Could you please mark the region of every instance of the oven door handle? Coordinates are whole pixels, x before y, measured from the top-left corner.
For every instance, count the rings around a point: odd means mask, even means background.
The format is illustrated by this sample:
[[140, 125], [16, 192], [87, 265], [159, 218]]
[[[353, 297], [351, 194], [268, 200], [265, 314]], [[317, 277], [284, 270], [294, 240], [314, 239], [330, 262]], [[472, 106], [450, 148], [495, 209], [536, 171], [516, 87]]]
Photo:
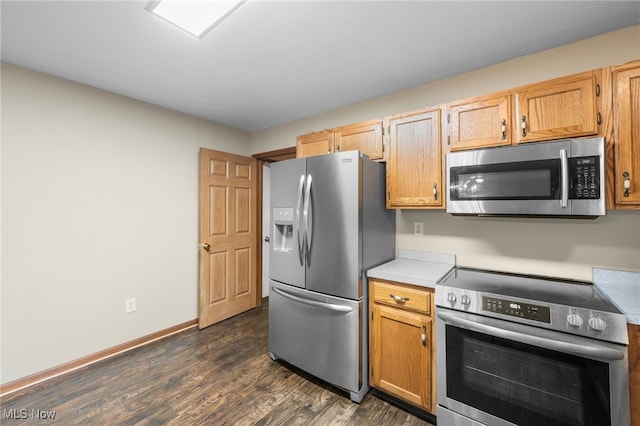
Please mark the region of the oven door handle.
[[452, 313], [440, 311], [437, 314], [438, 318], [454, 326], [507, 339], [514, 340], [519, 342], [574, 355], [598, 359], [605, 361], [612, 361], [625, 359], [623, 351], [604, 347], [585, 346], [573, 343], [548, 339], [548, 338], [525, 334], [488, 325], [461, 318]]

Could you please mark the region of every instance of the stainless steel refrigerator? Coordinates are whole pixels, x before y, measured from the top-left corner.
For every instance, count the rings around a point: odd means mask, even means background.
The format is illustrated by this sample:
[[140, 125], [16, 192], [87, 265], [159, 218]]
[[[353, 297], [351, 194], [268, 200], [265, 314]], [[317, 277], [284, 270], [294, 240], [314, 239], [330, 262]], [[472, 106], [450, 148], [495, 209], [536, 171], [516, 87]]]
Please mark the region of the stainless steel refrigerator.
[[373, 162], [356, 150], [274, 163], [271, 167], [271, 213], [269, 315], [269, 352], [272, 359], [280, 359], [350, 393], [351, 400], [359, 403], [369, 390], [368, 375], [368, 314], [366, 270], [392, 259], [395, 253], [395, 211], [385, 209], [385, 164]]

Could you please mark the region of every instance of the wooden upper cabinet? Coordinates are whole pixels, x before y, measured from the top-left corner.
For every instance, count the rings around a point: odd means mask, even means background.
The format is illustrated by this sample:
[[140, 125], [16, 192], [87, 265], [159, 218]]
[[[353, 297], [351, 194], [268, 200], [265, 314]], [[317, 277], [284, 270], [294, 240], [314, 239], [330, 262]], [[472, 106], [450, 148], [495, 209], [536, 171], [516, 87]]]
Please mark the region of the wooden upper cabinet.
[[447, 141], [450, 151], [508, 145], [512, 144], [511, 129], [513, 124], [512, 117], [511, 96], [509, 92], [501, 92], [458, 101], [447, 104], [448, 137]]
[[599, 134], [598, 111], [598, 102], [597, 98], [600, 92], [599, 83], [601, 75], [600, 69], [529, 85], [514, 90], [516, 110], [514, 135], [516, 143], [543, 141], [572, 137], [595, 135]]
[[371, 160], [383, 160], [383, 120], [372, 120], [341, 127], [335, 131], [335, 149], [337, 152], [342, 151], [359, 150]]
[[353, 124], [303, 135], [297, 137], [297, 157], [305, 157], [337, 152], [343, 151], [358, 150], [372, 160], [383, 160], [383, 121], [378, 119]]
[[387, 117], [389, 130], [389, 149], [387, 161], [387, 197], [386, 204], [387, 208], [442, 208], [444, 204], [443, 199], [442, 173], [441, 128], [441, 108], [427, 109]]
[[617, 207], [640, 208], [640, 60], [612, 68], [614, 129], [613, 133], [614, 147], [614, 184], [615, 202]]
[[303, 135], [297, 137], [296, 156], [298, 158], [325, 154], [334, 152], [334, 132], [331, 130], [325, 130]]

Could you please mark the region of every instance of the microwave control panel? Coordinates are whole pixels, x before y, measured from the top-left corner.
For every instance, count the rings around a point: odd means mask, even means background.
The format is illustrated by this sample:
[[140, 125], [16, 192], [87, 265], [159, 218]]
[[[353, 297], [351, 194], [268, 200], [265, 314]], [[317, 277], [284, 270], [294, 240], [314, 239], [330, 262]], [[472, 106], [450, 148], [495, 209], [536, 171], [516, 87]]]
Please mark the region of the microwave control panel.
[[571, 188], [570, 199], [599, 199], [601, 195], [600, 192], [600, 170], [599, 157], [594, 156], [588, 157], [579, 157], [571, 159]]

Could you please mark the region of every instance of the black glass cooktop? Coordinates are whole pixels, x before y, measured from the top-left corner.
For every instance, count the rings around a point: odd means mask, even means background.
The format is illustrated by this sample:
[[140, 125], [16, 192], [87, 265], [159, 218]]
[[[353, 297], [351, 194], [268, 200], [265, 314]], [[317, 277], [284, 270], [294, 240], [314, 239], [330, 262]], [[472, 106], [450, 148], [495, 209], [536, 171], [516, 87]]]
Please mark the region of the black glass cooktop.
[[616, 313], [620, 311], [599, 293], [596, 287], [589, 283], [548, 277], [532, 276], [464, 268], [457, 268], [441, 283], [446, 286], [501, 296], [514, 297], [527, 300], [533, 303], [540, 302]]

